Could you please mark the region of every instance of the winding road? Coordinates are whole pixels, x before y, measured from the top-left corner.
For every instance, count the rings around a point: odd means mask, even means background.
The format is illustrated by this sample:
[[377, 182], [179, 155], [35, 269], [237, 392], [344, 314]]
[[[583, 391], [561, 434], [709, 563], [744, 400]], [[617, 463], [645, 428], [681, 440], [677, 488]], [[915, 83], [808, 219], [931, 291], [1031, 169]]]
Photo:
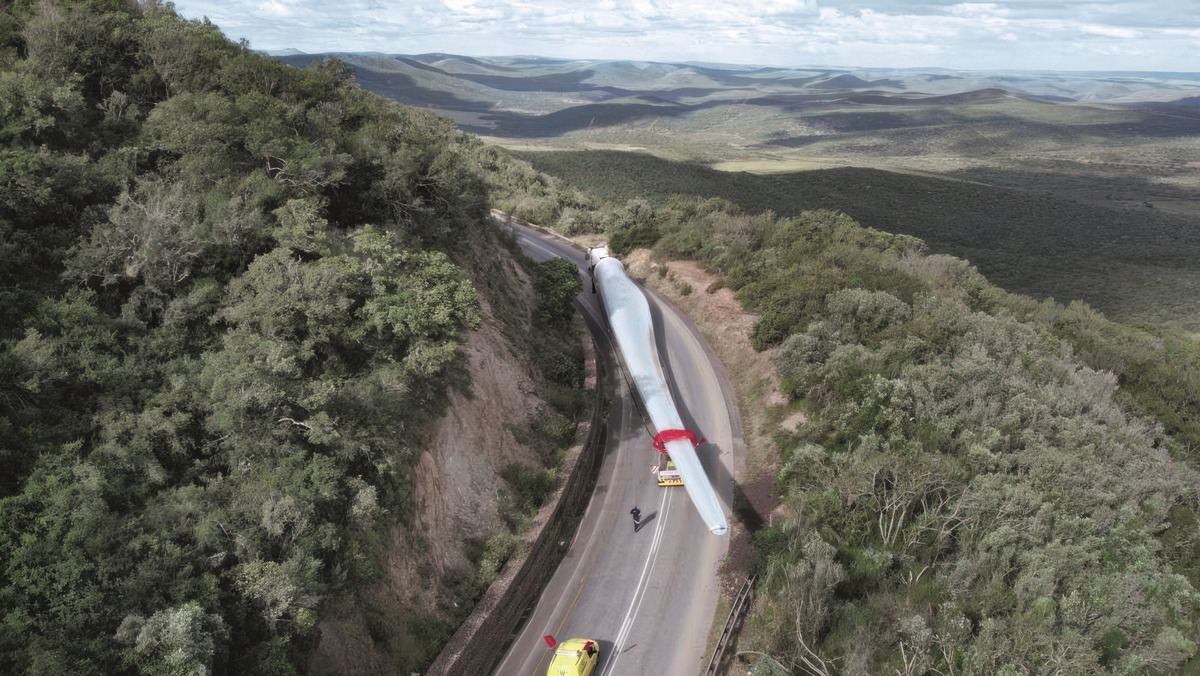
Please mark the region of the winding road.
[[[703, 671], [718, 598], [718, 565], [728, 549], [729, 537], [711, 535], [683, 489], [659, 487], [650, 469], [659, 458], [628, 381], [616, 377], [603, 464], [591, 501], [565, 558], [494, 672], [500, 675], [544, 675], [552, 653], [542, 636], [596, 638], [601, 646], [601, 661], [595, 675], [670, 674], [693, 676]], [[740, 472], [743, 444], [732, 391], [721, 365], [688, 319], [654, 293], [647, 290], [662, 364], [685, 424], [709, 440], [698, 451], [728, 515], [732, 502], [731, 471]], [[601, 353], [615, 361], [598, 296], [590, 293], [583, 253], [558, 237], [513, 223], [512, 229], [525, 253], [539, 262], [560, 256], [578, 264], [585, 281], [578, 305]], [[642, 527], [635, 533], [630, 511], [635, 504], [641, 511]]]

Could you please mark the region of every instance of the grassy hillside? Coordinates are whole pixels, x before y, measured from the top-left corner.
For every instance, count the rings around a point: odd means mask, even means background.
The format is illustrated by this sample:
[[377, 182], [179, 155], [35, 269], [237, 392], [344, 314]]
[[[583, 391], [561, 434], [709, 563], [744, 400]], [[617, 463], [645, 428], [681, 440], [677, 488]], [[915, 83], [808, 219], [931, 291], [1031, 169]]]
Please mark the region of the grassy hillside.
[[[1049, 192], [1059, 187], [1047, 182], [1017, 190], [975, 182], [857, 168], [845, 168], [767, 175], [721, 172], [696, 164], [667, 161], [645, 153], [604, 151], [518, 152], [535, 168], [619, 204], [631, 199], [662, 200], [673, 194], [723, 198], [750, 213], [767, 210], [788, 217], [813, 208], [843, 211], [867, 227], [923, 238], [932, 250], [969, 259], [991, 282], [1018, 293], [1064, 301], [1082, 299], [1116, 320], [1145, 322], [1200, 330], [1200, 229], [1193, 219], [1145, 206], [1110, 205], [1059, 198]], [[1070, 188], [1070, 177], [1061, 180]]]

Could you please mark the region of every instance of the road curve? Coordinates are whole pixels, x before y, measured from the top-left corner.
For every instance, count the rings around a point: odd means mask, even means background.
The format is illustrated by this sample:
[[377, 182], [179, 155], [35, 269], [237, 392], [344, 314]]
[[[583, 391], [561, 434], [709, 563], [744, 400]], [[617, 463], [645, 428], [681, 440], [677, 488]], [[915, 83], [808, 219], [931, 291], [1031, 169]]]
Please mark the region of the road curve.
[[725, 535], [728, 530], [727, 516], [701, 461], [698, 446], [704, 443], [703, 436], [684, 423], [674, 400], [673, 388], [667, 383], [658, 344], [654, 340], [657, 332], [645, 291], [627, 275], [623, 264], [603, 247], [589, 248], [587, 256], [594, 285], [602, 299], [609, 320], [608, 327], [619, 349], [625, 373], [634, 385], [650, 432], [654, 437], [654, 448], [669, 455], [688, 493], [710, 532], [716, 535]]
[[[593, 495], [566, 556], [495, 671], [498, 675], [543, 675], [551, 655], [542, 636], [597, 638], [603, 655], [596, 675], [673, 674], [692, 676], [702, 670], [707, 660], [706, 648], [718, 597], [717, 570], [730, 538], [711, 535], [683, 490], [659, 487], [649, 469], [657, 460], [651, 437], [626, 378], [616, 378], [604, 459]], [[704, 465], [727, 512], [732, 504], [732, 481], [727, 468], [739, 466], [742, 443], [739, 421], [724, 371], [689, 320], [655, 294], [648, 294], [658, 347], [671, 390], [685, 423], [710, 442], [699, 447]], [[513, 232], [525, 253], [538, 261], [564, 257], [580, 266], [585, 282], [578, 304], [599, 348], [613, 360], [599, 299], [590, 292], [583, 253], [560, 239], [539, 230], [513, 225]], [[629, 511], [635, 505], [641, 509], [642, 526], [636, 534]]]

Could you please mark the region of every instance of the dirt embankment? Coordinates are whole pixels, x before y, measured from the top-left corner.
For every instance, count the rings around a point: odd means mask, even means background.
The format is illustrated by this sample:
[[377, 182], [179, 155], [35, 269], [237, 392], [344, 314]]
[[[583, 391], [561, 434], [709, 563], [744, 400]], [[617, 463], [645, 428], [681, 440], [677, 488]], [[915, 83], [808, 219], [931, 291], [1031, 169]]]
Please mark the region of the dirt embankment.
[[522, 271], [501, 251], [502, 261], [485, 274], [501, 274], [505, 279], [473, 280], [478, 289], [483, 284], [502, 285], [510, 295], [504, 302], [514, 306], [498, 309], [481, 289], [484, 322], [480, 328], [464, 336], [470, 381], [469, 392], [451, 391], [448, 412], [428, 429], [429, 439], [414, 469], [413, 499], [414, 515], [410, 526], [394, 525], [388, 532], [381, 564], [382, 576], [353, 598], [337, 599], [320, 625], [321, 643], [309, 663], [310, 674], [394, 674], [395, 662], [388, 652], [387, 640], [380, 640], [379, 624], [402, 624], [412, 612], [438, 612], [438, 604], [447, 598], [446, 578], [474, 574], [466, 552], [468, 541], [481, 541], [504, 528], [497, 510], [499, 492], [504, 483], [498, 472], [509, 463], [539, 464], [536, 452], [519, 444], [511, 431], [546, 407], [535, 395], [531, 365], [504, 332], [497, 312], [513, 312], [532, 302], [532, 285]]

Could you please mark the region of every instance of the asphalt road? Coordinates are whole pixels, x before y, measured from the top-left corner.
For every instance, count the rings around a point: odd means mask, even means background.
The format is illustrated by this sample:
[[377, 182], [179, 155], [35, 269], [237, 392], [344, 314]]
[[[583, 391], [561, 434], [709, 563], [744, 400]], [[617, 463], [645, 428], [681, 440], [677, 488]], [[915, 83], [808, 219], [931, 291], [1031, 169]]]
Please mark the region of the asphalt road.
[[[591, 501], [567, 555], [496, 670], [497, 675], [544, 675], [552, 653], [541, 637], [549, 634], [560, 640], [581, 636], [598, 640], [602, 657], [596, 675], [677, 674], [695, 676], [708, 664], [706, 651], [718, 595], [717, 569], [728, 548], [729, 536], [711, 536], [683, 488], [660, 488], [650, 470], [659, 458], [651, 445], [652, 437], [624, 378], [619, 379], [610, 413], [604, 462]], [[709, 441], [698, 450], [728, 514], [733, 501], [729, 469], [742, 461], [733, 452], [742, 447], [740, 427], [724, 371], [689, 321], [655, 294], [648, 292], [660, 353], [672, 392], [686, 424]], [[599, 298], [591, 293], [582, 252], [541, 231], [513, 226], [520, 245], [535, 261], [564, 256], [579, 265], [585, 281], [579, 307], [601, 350], [611, 350]], [[630, 510], [636, 505], [641, 511], [642, 527], [635, 533]]]

